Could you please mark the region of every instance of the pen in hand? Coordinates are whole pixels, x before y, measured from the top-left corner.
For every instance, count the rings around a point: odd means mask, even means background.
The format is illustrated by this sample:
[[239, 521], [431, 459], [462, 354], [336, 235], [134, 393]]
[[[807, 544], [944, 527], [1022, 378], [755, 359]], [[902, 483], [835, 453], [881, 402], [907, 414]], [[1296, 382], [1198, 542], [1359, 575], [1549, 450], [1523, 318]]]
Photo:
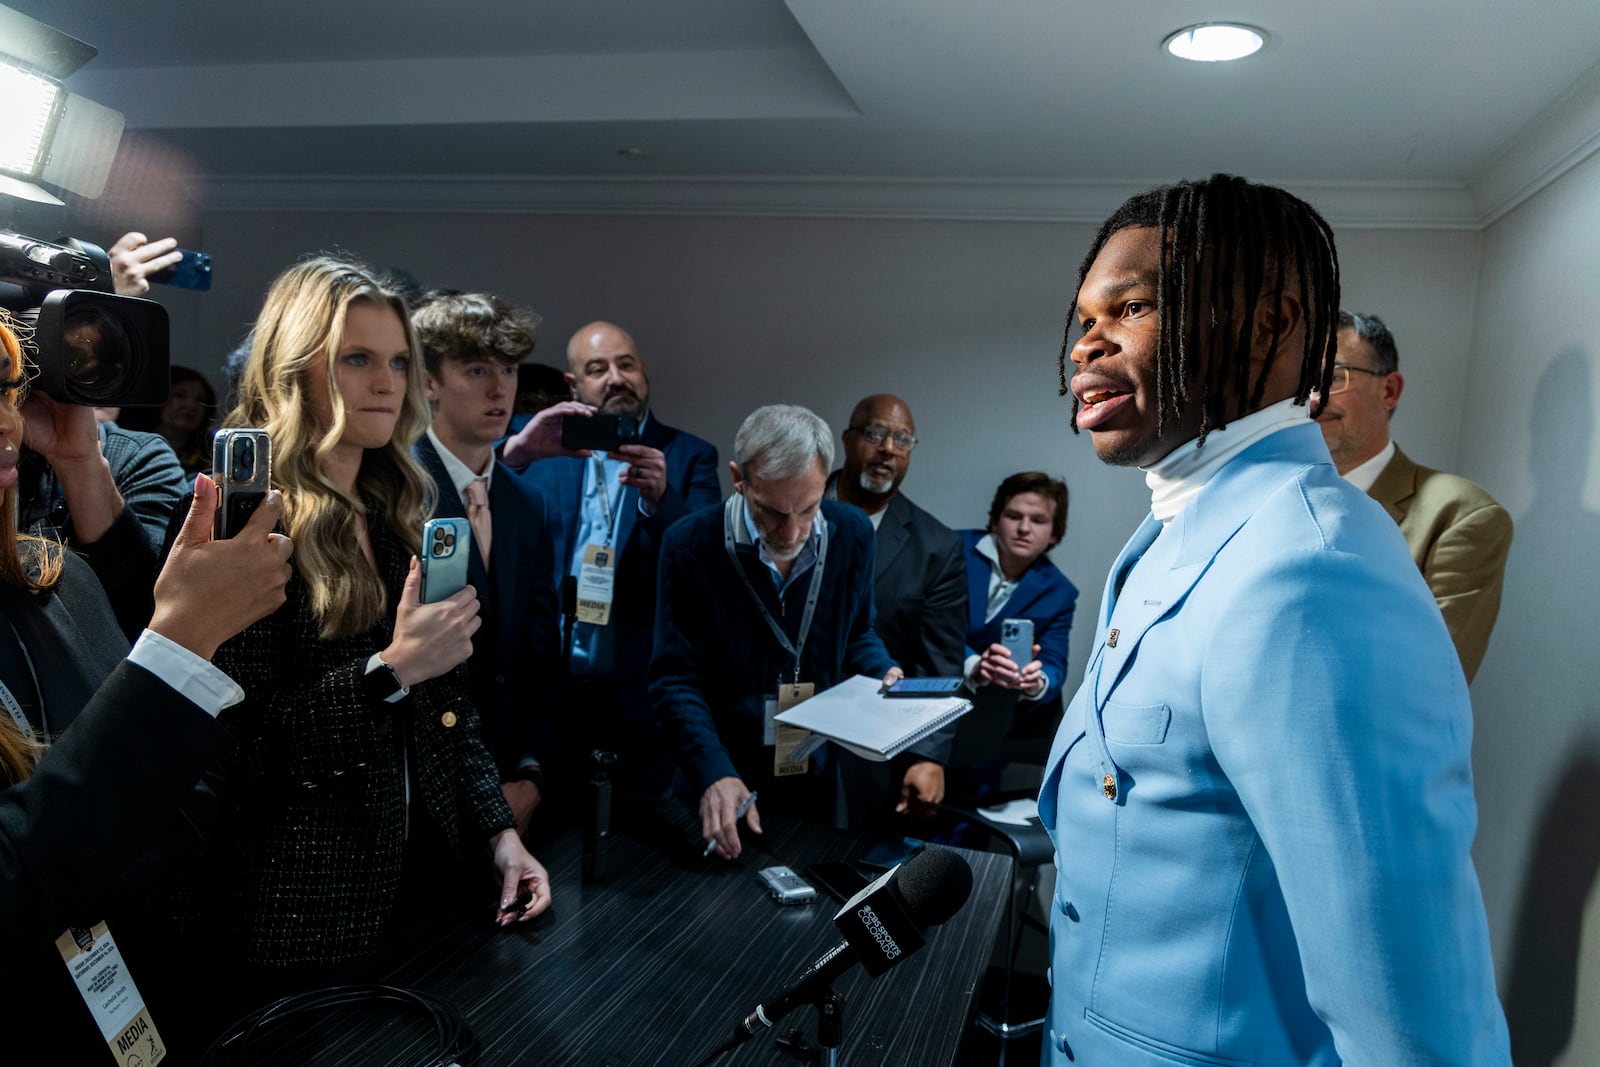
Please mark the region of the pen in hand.
[[[757, 799], [757, 793], [753, 791], [746, 795], [737, 807], [734, 821], [744, 818]], [[713, 839], [707, 842], [702, 858], [709, 858], [716, 848], [717, 842]]]

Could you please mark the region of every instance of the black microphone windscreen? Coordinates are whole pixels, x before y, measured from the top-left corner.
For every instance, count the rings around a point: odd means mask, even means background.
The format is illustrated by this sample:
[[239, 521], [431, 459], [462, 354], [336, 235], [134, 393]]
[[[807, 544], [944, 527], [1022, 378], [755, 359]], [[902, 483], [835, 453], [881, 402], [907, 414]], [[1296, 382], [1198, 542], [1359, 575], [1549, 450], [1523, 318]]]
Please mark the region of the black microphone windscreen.
[[928, 847], [898, 867], [894, 878], [909, 917], [922, 926], [940, 925], [955, 915], [966, 902], [972, 890], [972, 873], [969, 865], [957, 852], [946, 848]]

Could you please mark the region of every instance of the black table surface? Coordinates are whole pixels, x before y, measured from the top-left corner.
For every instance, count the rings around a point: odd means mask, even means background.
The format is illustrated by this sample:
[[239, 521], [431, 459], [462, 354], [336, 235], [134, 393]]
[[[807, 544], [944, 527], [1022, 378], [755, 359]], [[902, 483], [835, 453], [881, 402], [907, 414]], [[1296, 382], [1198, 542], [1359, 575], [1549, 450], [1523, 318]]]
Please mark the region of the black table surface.
[[[841, 939], [831, 921], [839, 903], [822, 892], [811, 905], [780, 907], [767, 895], [755, 872], [778, 863], [803, 873], [807, 864], [859, 858], [873, 842], [867, 838], [800, 823], [769, 820], [762, 838], [745, 833], [745, 851], [738, 861], [702, 860], [681, 818], [617, 832], [610, 838], [606, 883], [586, 886], [581, 881], [581, 836], [574, 830], [533, 850], [551, 874], [554, 904], [537, 920], [502, 930], [483, 917], [445, 914], [423, 921], [339, 976], [348, 982], [380, 982], [418, 989], [451, 1001], [480, 1040], [480, 1066], [690, 1067], [728, 1038], [738, 1020]], [[974, 872], [973, 895], [952, 920], [931, 930], [926, 946], [874, 981], [858, 966], [834, 985], [845, 1000], [842, 1066], [951, 1064], [971, 1014], [975, 990], [989, 959], [1009, 883], [1011, 861], [1007, 856], [961, 851]], [[293, 1026], [278, 1062], [351, 1065], [424, 1063], [435, 1038], [418, 1015], [361, 1012]], [[793, 1012], [774, 1029], [714, 1061], [718, 1067], [801, 1063], [775, 1046], [774, 1036], [797, 1026], [815, 1039], [815, 1012], [808, 1005]]]

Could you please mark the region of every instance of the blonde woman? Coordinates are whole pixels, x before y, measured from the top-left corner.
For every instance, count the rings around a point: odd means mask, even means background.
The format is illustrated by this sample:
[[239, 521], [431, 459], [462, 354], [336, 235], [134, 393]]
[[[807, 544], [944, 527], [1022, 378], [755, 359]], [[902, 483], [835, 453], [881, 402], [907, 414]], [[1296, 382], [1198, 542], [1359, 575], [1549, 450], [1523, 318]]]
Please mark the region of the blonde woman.
[[501, 883], [497, 922], [528, 920], [551, 903], [547, 874], [518, 840], [491, 758], [482, 743], [461, 670], [479, 622], [472, 588], [436, 604], [419, 604], [416, 554], [433, 487], [409, 451], [428, 421], [420, 359], [402, 300], [359, 265], [324, 256], [288, 268], [271, 286], [256, 326], [237, 401], [224, 426], [266, 428], [273, 441], [273, 484], [284, 493], [283, 524], [296, 546], [285, 607], [221, 647], [215, 661], [245, 688], [247, 699], [223, 719], [239, 739], [224, 767], [228, 817], [210, 857], [193, 872], [178, 899], [189, 937], [202, 938], [208, 952], [242, 956], [247, 981], [263, 994], [304, 986], [334, 965], [368, 951], [392, 923], [398, 900], [455, 888], [434, 883], [435, 872], [472, 870], [491, 858]]

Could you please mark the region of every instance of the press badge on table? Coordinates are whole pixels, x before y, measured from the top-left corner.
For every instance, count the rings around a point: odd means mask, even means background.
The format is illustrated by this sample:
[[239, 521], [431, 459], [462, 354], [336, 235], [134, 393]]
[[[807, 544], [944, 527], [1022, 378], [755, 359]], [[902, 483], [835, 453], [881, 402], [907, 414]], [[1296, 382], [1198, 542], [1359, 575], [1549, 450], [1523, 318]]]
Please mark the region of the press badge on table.
[[131, 978], [106, 924], [102, 921], [89, 929], [71, 928], [57, 938], [56, 945], [80, 994], [83, 998], [118, 1064], [124, 1067], [151, 1067], [166, 1060], [167, 1051]]
[[776, 698], [767, 698], [764, 723], [764, 743], [774, 745], [774, 777], [802, 775], [808, 773], [810, 766], [809, 752], [816, 751], [812, 732], [775, 721], [776, 715], [788, 710], [814, 695], [816, 687], [811, 682], [778, 685]]
[[610, 546], [591, 544], [586, 546], [578, 578], [576, 616], [578, 621], [595, 625], [604, 625], [608, 623], [614, 596], [616, 565], [616, 550]]

